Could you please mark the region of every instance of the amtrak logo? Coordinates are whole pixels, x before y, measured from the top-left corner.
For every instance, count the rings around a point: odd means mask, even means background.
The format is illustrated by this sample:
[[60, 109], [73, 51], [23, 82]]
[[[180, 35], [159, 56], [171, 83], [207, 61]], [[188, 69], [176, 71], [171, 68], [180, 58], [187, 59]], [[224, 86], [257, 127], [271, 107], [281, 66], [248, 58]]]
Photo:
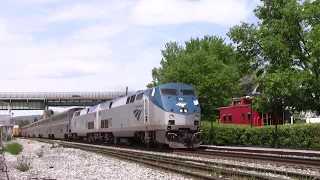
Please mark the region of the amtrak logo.
[[143, 109], [135, 109], [133, 112], [138, 121], [139, 121], [142, 110]]
[[184, 103], [180, 102], [175, 105], [182, 107], [183, 107], [188, 103]]

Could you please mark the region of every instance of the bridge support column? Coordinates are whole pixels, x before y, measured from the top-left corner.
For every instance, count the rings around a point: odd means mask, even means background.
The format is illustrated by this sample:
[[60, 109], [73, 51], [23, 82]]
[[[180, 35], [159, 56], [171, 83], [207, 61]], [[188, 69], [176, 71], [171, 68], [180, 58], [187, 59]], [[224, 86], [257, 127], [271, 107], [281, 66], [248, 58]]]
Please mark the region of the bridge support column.
[[46, 119], [48, 116], [48, 105], [45, 105], [43, 114], [43, 118], [41, 119]]

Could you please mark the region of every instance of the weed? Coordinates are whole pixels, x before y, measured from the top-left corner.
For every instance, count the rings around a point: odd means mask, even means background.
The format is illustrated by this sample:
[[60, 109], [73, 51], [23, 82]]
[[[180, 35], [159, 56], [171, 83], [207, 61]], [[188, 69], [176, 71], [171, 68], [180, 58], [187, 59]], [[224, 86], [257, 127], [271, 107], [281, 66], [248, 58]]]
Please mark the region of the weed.
[[3, 151], [11, 153], [13, 155], [15, 155], [19, 154], [22, 150], [23, 149], [21, 144], [14, 142], [13, 143], [9, 142], [11, 143], [7, 143], [3, 150]]
[[43, 153], [43, 149], [39, 149], [36, 153], [37, 156], [39, 157], [43, 157], [44, 151]]
[[16, 166], [16, 170], [17, 169], [23, 172], [27, 171], [31, 168], [31, 164], [28, 159], [24, 156], [23, 156], [19, 158], [18, 159], [18, 165]]

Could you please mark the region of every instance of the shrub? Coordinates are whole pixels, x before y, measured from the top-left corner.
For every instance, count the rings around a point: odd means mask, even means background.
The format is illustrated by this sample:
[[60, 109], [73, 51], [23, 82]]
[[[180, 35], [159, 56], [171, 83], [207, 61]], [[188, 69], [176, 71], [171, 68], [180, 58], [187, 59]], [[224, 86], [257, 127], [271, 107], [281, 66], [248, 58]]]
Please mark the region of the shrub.
[[30, 162], [26, 157], [22, 156], [23, 157], [18, 158], [18, 165], [16, 166], [16, 170], [17, 169], [23, 172], [27, 171], [31, 168], [31, 164]]
[[23, 149], [21, 144], [14, 142], [9, 142], [11, 143], [7, 143], [3, 150], [4, 151], [8, 152], [14, 155], [15, 155], [19, 154], [22, 150]]
[[[277, 139], [278, 147], [283, 148], [306, 149], [320, 150], [320, 124], [304, 124], [282, 125], [278, 125], [278, 130], [276, 135], [275, 132], [275, 126], [270, 126], [250, 127], [250, 125], [241, 125], [225, 124], [221, 124], [213, 123], [213, 142], [215, 145], [230, 146], [249, 146], [270, 147], [274, 147]], [[210, 135], [211, 131], [211, 122], [207, 121], [202, 121], [202, 126], [204, 142], [203, 144], [209, 144]]]

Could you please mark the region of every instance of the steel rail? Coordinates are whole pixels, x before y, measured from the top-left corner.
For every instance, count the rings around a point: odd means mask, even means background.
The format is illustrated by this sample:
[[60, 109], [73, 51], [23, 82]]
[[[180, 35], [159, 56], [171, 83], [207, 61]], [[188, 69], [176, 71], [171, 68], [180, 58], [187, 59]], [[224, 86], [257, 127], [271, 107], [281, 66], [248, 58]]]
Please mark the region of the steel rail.
[[314, 168], [320, 169], [320, 160], [318, 159], [307, 158], [299, 157], [290, 157], [273, 155], [256, 153], [258, 154], [249, 154], [245, 152], [231, 152], [227, 151], [211, 150], [207, 151], [200, 149], [196, 151], [196, 153], [222, 157], [235, 158], [248, 159], [253, 160], [251, 159], [262, 161], [270, 161], [278, 163], [286, 164], [297, 165]]
[[[201, 163], [213, 166], [218, 166], [232, 168], [236, 168], [241, 169], [254, 171], [264, 173], [273, 173], [281, 175], [289, 176], [291, 177], [312, 179], [317, 178], [315, 179], [320, 179], [320, 176], [308, 174], [301, 173], [297, 172], [293, 172], [278, 170], [265, 168], [259, 167], [255, 167], [243, 165], [238, 165], [227, 163], [207, 161], [199, 160], [191, 160], [194, 162]], [[191, 151], [177, 150], [176, 150], [175, 153], [176, 154], [186, 155], [192, 152], [189, 152]], [[192, 153], [191, 156], [199, 157], [200, 155], [204, 153], [193, 152]], [[320, 174], [320, 169], [318, 169], [318, 170]], [[228, 157], [230, 156], [224, 155]], [[211, 155], [213, 154], [208, 154]]]
[[215, 146], [202, 145], [199, 149], [204, 149], [217, 150], [224, 151], [241, 152], [260, 153], [270, 154], [281, 155], [303, 156], [310, 157], [320, 157], [320, 152], [318, 151], [299, 150], [291, 149], [285, 150], [287, 149], [281, 149], [263, 148], [253, 148], [249, 147], [245, 148], [239, 147], [227, 147], [219, 146], [215, 147]]
[[36, 141], [44, 142], [53, 144], [57, 143], [65, 147], [80, 149], [112, 156], [133, 161], [145, 164], [159, 168], [164, 169], [175, 172], [180, 174], [202, 179], [213, 179], [230, 178], [231, 176], [248, 177], [259, 179], [280, 179], [282, 178], [268, 176], [249, 172], [239, 171], [216, 166], [209, 164], [195, 164], [193, 160], [178, 157], [174, 157], [166, 155], [154, 154], [146, 152], [136, 152], [130, 151], [123, 149], [117, 149], [109, 148], [106, 146], [100, 147], [93, 145], [81, 143], [74, 143], [63, 141], [58, 142], [54, 141], [36, 139]]

